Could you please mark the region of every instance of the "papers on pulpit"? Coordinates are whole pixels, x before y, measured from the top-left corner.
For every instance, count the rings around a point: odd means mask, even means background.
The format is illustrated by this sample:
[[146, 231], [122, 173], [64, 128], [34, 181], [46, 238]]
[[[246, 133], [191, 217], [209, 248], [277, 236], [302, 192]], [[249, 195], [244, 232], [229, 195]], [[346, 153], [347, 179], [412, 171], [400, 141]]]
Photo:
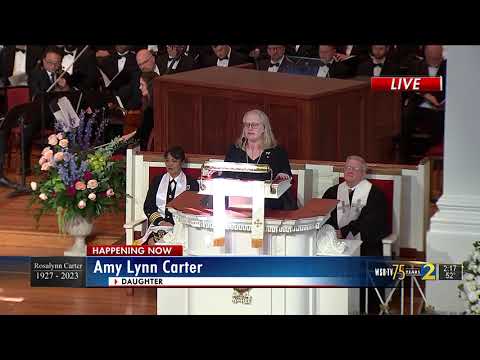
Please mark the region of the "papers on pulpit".
[[335, 229], [330, 225], [326, 223], [319, 231], [317, 235], [316, 246], [317, 244], [317, 251], [316, 255], [340, 255], [344, 253], [346, 247], [346, 243], [338, 240], [337, 238]]

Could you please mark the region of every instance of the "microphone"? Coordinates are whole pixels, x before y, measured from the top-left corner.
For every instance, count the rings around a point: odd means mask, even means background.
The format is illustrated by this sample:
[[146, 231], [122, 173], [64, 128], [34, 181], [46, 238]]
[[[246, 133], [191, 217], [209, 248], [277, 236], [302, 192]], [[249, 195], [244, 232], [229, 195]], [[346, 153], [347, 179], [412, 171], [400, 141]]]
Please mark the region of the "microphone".
[[241, 148], [243, 149], [247, 140], [245, 136], [243, 136], [242, 139]]

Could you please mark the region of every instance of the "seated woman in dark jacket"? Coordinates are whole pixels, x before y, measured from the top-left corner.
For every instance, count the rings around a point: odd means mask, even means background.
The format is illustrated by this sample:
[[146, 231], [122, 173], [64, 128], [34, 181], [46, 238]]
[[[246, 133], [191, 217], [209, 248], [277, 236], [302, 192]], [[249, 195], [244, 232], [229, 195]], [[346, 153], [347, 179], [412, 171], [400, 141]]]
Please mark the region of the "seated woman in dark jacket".
[[187, 175], [182, 170], [182, 165], [185, 160], [185, 154], [183, 149], [177, 145], [168, 149], [164, 154], [167, 172], [165, 174], [155, 177], [151, 183], [144, 203], [144, 211], [150, 225], [174, 225], [174, 221], [171, 213], [166, 209], [166, 205], [172, 200], [185, 191], [198, 191], [199, 187], [198, 182]]

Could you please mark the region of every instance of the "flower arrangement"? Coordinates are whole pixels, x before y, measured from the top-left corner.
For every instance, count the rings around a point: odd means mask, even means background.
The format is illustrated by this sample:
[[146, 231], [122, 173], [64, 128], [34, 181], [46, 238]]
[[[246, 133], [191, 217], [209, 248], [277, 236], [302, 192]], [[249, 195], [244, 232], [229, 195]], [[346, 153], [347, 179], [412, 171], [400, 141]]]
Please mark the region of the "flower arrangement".
[[123, 160], [116, 161], [113, 155], [119, 148], [127, 144], [122, 138], [118, 137], [109, 143], [99, 146], [103, 141], [103, 133], [107, 122], [98, 116], [98, 112], [88, 113], [82, 111], [79, 116], [80, 122], [78, 127], [50, 135], [48, 139], [48, 146], [43, 149], [38, 163], [37, 172], [40, 176], [40, 181], [30, 183], [32, 191], [31, 205], [39, 205], [36, 210], [35, 217], [38, 223], [42, 215], [54, 211], [57, 215], [60, 229], [63, 233], [65, 222], [79, 216], [90, 221], [108, 211], [118, 211], [121, 199], [125, 196], [125, 164]]
[[458, 287], [460, 291], [459, 295], [465, 302], [467, 314], [473, 314], [480, 315], [480, 241], [476, 241], [473, 245], [474, 249], [473, 253], [469, 256], [468, 260], [463, 263], [463, 281]]

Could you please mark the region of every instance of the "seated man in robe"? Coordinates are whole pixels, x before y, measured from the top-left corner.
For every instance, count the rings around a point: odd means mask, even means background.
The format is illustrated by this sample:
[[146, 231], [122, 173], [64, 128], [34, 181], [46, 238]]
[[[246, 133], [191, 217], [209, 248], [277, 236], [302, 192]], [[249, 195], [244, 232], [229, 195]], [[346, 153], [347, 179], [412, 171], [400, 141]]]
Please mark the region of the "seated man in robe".
[[323, 198], [340, 200], [336, 208], [332, 211], [331, 216], [327, 223], [333, 226], [337, 231], [337, 237], [340, 239], [351, 239], [362, 240], [361, 251], [361, 256], [382, 256], [382, 239], [388, 235], [388, 228], [386, 215], [388, 206], [386, 198], [383, 192], [366, 179], [367, 166], [365, 160], [358, 156], [352, 155], [347, 158], [345, 165], [344, 175], [345, 181], [340, 184], [330, 187], [323, 196]]

